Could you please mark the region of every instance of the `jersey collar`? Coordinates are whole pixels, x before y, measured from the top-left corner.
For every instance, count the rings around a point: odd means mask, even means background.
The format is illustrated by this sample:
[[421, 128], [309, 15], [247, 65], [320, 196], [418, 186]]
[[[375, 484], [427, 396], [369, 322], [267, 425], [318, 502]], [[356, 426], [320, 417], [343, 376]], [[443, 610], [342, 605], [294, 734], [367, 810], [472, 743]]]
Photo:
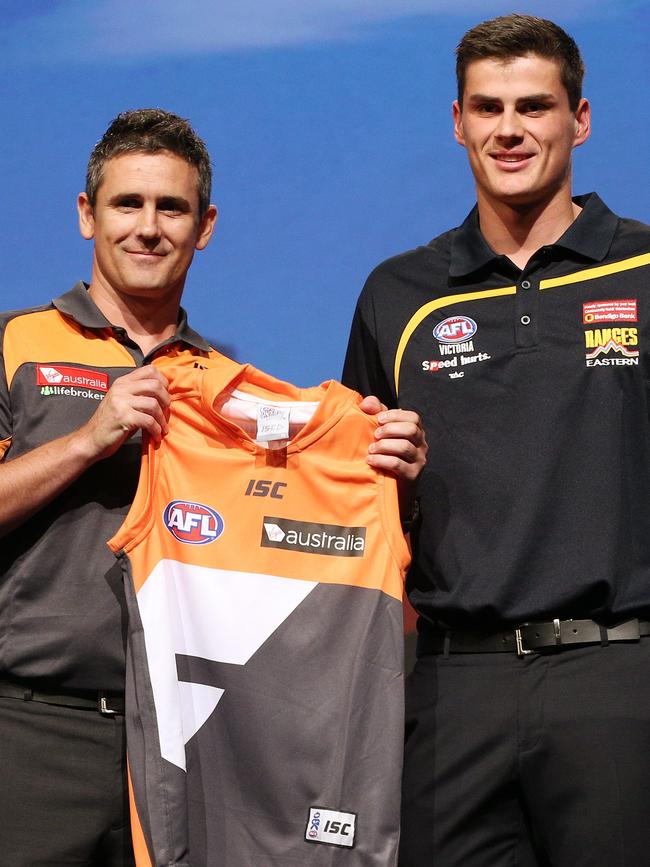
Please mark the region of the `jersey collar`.
[[[597, 262], [603, 260], [609, 251], [618, 223], [618, 218], [604, 203], [595, 192], [586, 195], [574, 197], [573, 201], [582, 208], [581, 213], [552, 247], [562, 249], [568, 257]], [[479, 271], [489, 264], [507, 258], [494, 252], [482, 235], [479, 224], [478, 209], [476, 205], [461, 226], [452, 235], [451, 248], [450, 277], [462, 277]]]

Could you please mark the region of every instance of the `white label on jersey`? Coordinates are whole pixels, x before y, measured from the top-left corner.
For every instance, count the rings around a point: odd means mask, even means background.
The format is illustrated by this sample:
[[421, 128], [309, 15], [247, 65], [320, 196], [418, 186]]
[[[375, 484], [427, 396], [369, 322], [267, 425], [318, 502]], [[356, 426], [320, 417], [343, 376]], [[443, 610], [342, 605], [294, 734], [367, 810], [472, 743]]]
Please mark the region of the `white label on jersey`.
[[289, 427], [290, 407], [285, 407], [275, 406], [267, 404], [262, 404], [258, 406], [257, 415], [257, 429], [256, 440], [260, 442], [266, 442], [289, 439]]
[[311, 807], [305, 833], [305, 841], [315, 843], [322, 843], [339, 846], [348, 847], [354, 847], [356, 814], [317, 807]]

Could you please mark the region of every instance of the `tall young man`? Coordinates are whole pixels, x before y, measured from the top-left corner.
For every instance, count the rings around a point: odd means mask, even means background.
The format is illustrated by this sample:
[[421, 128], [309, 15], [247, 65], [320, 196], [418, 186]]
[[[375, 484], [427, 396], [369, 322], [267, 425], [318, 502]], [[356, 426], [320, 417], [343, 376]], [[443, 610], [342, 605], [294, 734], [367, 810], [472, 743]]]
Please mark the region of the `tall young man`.
[[453, 106], [454, 137], [467, 150], [478, 202], [462, 226], [379, 266], [369, 278], [356, 310], [343, 377], [347, 385], [377, 394], [388, 406], [407, 406], [421, 415], [432, 450], [421, 484], [421, 520], [409, 596], [419, 612], [418, 658], [408, 691], [401, 858], [403, 867], [502, 867], [507, 864], [608, 867], [647, 863], [650, 842], [647, 806], [650, 789], [650, 637], [650, 471], [648, 427], [650, 228], [614, 215], [595, 194], [571, 198], [571, 154], [590, 134], [590, 107], [580, 93], [584, 67], [576, 43], [553, 22], [523, 15], [510, 15], [482, 23], [464, 35], [457, 52], [458, 97]]
[[[93, 151], [88, 167], [86, 189], [77, 200], [82, 237], [94, 241], [91, 279], [41, 308], [5, 314], [0, 318], [0, 531], [3, 535], [0, 570], [0, 735], [2, 759], [0, 862], [4, 867], [123, 867], [133, 863], [128, 818], [124, 753], [124, 700], [126, 608], [119, 567], [105, 543], [122, 523], [134, 495], [140, 461], [140, 445], [132, 435], [144, 430], [157, 441], [167, 432], [166, 412], [169, 401], [166, 380], [149, 362], [162, 353], [190, 353], [199, 359], [211, 350], [207, 342], [189, 327], [180, 300], [194, 251], [207, 247], [216, 222], [216, 207], [210, 203], [211, 165], [205, 145], [184, 119], [160, 110], [136, 110], [117, 116]], [[418, 462], [418, 450], [401, 437], [418, 429], [409, 413], [389, 414], [373, 461], [409, 476]]]

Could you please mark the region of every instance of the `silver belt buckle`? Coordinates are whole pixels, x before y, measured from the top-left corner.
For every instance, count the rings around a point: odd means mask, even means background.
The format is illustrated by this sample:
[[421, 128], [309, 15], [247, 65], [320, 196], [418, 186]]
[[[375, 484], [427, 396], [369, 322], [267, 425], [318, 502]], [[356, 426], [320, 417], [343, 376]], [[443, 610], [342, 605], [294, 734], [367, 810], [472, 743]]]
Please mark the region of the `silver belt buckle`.
[[514, 633], [515, 631], [516, 650], [517, 656], [521, 658], [521, 657], [532, 654], [536, 651], [524, 648], [523, 643], [521, 628], [515, 628]]
[[100, 713], [108, 715], [113, 715], [117, 712], [108, 707], [106, 697], [102, 695], [99, 701], [99, 707]]
[[[537, 651], [524, 648], [523, 643], [523, 638], [521, 628], [516, 628], [515, 630], [516, 652], [518, 657], [534, 654]], [[561, 621], [556, 617], [553, 621], [553, 635], [555, 645], [562, 645], [561, 634]], [[531, 624], [522, 624], [526, 626]]]

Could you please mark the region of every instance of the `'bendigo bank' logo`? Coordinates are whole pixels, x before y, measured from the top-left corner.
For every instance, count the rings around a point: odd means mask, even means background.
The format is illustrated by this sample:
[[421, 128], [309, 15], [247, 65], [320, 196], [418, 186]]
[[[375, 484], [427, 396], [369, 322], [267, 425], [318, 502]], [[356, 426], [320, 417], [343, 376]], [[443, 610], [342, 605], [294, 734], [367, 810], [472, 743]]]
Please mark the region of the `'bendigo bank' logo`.
[[261, 547], [278, 548], [315, 554], [349, 557], [363, 557], [365, 548], [366, 527], [352, 527], [299, 521], [267, 516], [263, 518]]

